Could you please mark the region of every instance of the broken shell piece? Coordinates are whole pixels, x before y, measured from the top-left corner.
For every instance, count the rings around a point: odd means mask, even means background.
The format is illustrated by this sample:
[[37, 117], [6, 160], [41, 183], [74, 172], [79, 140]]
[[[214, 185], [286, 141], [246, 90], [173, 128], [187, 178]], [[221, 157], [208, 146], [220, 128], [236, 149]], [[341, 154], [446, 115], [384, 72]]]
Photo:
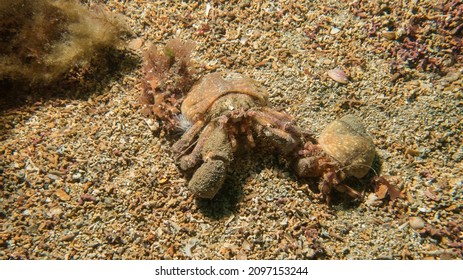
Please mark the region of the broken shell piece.
[[384, 38], [385, 38], [392, 41], [393, 39], [394, 41], [397, 37], [397, 36], [396, 32], [392, 31], [384, 31], [382, 34]]
[[342, 84], [347, 84], [348, 82], [348, 77], [346, 73], [342, 70], [338, 68], [336, 68], [331, 70], [330, 70], [327, 72], [328, 76], [334, 80], [335, 81]]
[[334, 35], [340, 32], [342, 30], [336, 27], [332, 27], [330, 33], [332, 35]]
[[375, 206], [381, 203], [381, 202], [378, 198], [378, 196], [374, 193], [370, 193], [367, 197], [367, 198], [365, 202], [366, 205], [369, 206]]
[[336, 160], [344, 172], [349, 176], [353, 176], [357, 178], [361, 178], [365, 176], [371, 168], [375, 155], [375, 147], [372, 140], [359, 120], [354, 115], [348, 115], [329, 124], [322, 132], [319, 138], [319, 143], [324, 152]]
[[194, 237], [188, 240], [187, 243], [184, 248], [185, 255], [189, 257], [192, 257], [192, 250], [196, 245], [199, 241], [199, 239]]

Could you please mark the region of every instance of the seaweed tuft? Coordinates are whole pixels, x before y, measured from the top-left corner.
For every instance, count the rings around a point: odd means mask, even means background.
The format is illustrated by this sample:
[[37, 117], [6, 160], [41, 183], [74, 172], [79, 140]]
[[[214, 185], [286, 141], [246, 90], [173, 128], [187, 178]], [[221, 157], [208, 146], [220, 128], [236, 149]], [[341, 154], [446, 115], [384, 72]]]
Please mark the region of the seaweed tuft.
[[144, 60], [145, 64], [143, 68], [145, 76], [142, 82], [142, 93], [140, 100], [144, 107], [142, 113], [146, 116], [155, 118], [167, 132], [171, 132], [180, 126], [179, 122], [180, 106], [184, 98], [191, 87], [196, 80], [196, 68], [194, 63], [191, 58], [194, 49], [196, 45], [193, 41], [183, 41], [178, 38], [174, 38], [167, 41], [166, 45], [161, 49], [154, 45], [150, 46], [144, 55]]
[[12, 81], [33, 86], [49, 85], [65, 77], [71, 70], [86, 67], [90, 64], [99, 62], [93, 60], [101, 53], [122, 46], [121, 35], [129, 32], [122, 16], [110, 13], [99, 6], [90, 9], [73, 0], [38, 0], [34, 1], [22, 0], [16, 1], [0, 0], [0, 82]]

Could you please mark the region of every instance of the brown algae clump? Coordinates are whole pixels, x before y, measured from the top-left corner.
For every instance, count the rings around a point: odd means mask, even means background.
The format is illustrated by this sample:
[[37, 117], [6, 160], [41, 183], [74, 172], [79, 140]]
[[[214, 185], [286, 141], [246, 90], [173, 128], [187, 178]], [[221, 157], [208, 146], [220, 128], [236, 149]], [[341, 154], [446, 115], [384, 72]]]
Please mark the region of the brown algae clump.
[[52, 1], [48, 0], [26, 1], [27, 0], [18, 1], [0, 0], [0, 80], [7, 79], [15, 81], [28, 81], [41, 84], [48, 84], [61, 78], [67, 72], [75, 67], [83, 66], [88, 63], [100, 52], [122, 45], [121, 34], [128, 31], [122, 16], [104, 11], [102, 7], [97, 6], [92, 9], [86, 8], [77, 1], [69, 0]]

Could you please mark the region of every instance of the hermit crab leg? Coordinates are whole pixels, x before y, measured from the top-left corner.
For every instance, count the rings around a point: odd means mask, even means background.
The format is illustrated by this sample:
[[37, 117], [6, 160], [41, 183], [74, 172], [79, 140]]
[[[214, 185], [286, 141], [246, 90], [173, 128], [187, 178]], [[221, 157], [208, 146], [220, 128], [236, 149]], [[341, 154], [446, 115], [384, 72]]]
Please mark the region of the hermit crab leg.
[[[279, 145], [276, 146], [284, 147], [282, 150], [283, 153], [288, 153], [294, 150], [301, 143], [301, 139], [298, 138], [302, 135], [298, 131], [291, 123], [287, 122], [283, 122], [274, 115], [266, 113], [252, 110], [249, 114], [256, 123], [254, 126], [258, 131], [263, 129], [267, 131], [263, 133], [267, 136], [273, 135], [281, 139], [285, 142], [285, 146]], [[272, 142], [276, 142], [272, 137], [268, 137]]]
[[266, 113], [278, 120], [285, 120], [285, 121], [290, 123], [293, 122], [293, 117], [285, 113], [280, 112], [269, 108], [267, 107], [263, 107], [262, 106], [261, 111]]
[[214, 126], [208, 124], [200, 134], [198, 138], [198, 140], [194, 148], [190, 154], [182, 156], [180, 154], [180, 160], [179, 164], [181, 169], [185, 171], [186, 170], [193, 168], [201, 159], [201, 153], [203, 149], [203, 147], [206, 141], [209, 140], [209, 134], [214, 130]]
[[197, 121], [182, 135], [181, 139], [176, 142], [173, 146], [172, 148], [174, 152], [180, 156], [182, 156], [194, 142], [195, 137], [198, 135], [205, 124], [203, 121]]
[[344, 184], [340, 184], [338, 185], [334, 185], [334, 188], [338, 191], [342, 193], [346, 193], [347, 194], [351, 197], [357, 199], [362, 197], [362, 194], [361, 194], [352, 188]]
[[251, 124], [249, 120], [250, 119], [245, 119], [242, 124], [241, 127], [241, 132], [245, 133], [247, 142], [251, 148], [254, 148], [256, 146], [253, 134], [251, 128]]
[[259, 111], [253, 111], [261, 120], [263, 125], [266, 126], [274, 124], [279, 128], [280, 128], [286, 132], [288, 132], [295, 136], [299, 137], [302, 135], [298, 127], [293, 124], [293, 118], [288, 114], [276, 111], [269, 108], [264, 107]]

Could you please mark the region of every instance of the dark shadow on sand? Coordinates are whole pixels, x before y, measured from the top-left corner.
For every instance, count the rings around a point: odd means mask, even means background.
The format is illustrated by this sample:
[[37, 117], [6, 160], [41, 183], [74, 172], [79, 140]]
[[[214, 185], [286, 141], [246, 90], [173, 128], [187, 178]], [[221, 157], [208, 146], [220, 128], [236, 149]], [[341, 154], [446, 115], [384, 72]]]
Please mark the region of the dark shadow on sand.
[[214, 220], [220, 220], [238, 212], [239, 210], [239, 204], [243, 199], [245, 195], [245, 191], [243, 187], [246, 183], [247, 179], [254, 174], [260, 173], [264, 168], [274, 168], [277, 161], [276, 156], [269, 160], [262, 160], [262, 157], [269, 157], [260, 152], [258, 155], [253, 155], [247, 154], [238, 156], [232, 166], [223, 186], [213, 199], [196, 199], [196, 204], [200, 212], [207, 217]]
[[91, 64], [88, 69], [84, 71], [82, 76], [72, 72], [55, 83], [45, 85], [31, 83], [30, 80], [13, 80], [5, 78], [0, 80], [0, 141], [8, 137], [8, 132], [14, 125], [28, 119], [33, 113], [37, 107], [46, 102], [53, 100], [61, 100], [56, 104], [63, 104], [62, 100], [88, 100], [90, 97], [101, 94], [111, 82], [120, 78], [126, 75], [138, 67], [141, 63], [141, 58], [129, 51], [113, 50], [108, 51], [94, 58], [95, 63]]

